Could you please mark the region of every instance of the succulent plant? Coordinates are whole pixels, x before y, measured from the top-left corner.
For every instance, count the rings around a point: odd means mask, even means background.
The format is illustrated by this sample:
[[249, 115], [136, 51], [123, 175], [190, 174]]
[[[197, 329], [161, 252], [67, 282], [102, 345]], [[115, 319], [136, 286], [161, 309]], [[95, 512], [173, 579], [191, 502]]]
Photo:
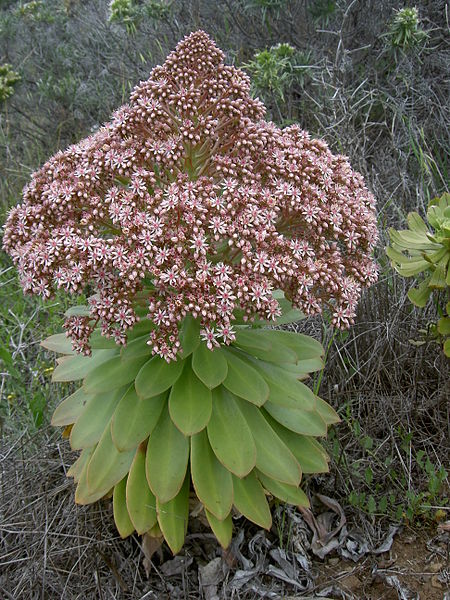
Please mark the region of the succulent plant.
[[[81, 504], [93, 503], [113, 491], [114, 518], [119, 532], [124, 538], [136, 530], [140, 535], [159, 526], [172, 552], [177, 553], [183, 545], [188, 518], [190, 487], [204, 506], [209, 525], [224, 548], [232, 538], [232, 508], [262, 527], [271, 528], [271, 516], [267, 494], [296, 505], [308, 506], [308, 498], [299, 486], [303, 473], [328, 471], [327, 455], [316, 439], [326, 435], [327, 426], [340, 420], [335, 411], [301, 382], [312, 372], [323, 368], [323, 347], [312, 338], [292, 332], [239, 325], [234, 343], [210, 351], [200, 337], [200, 324], [188, 316], [181, 326], [183, 354], [169, 363], [153, 353], [147, 342], [152, 323], [147, 319], [137, 323], [128, 335], [128, 344], [122, 349], [95, 330], [91, 340], [93, 350], [91, 357], [75, 355], [65, 334], [57, 334], [42, 342], [43, 347], [61, 354], [52, 380], [62, 382], [82, 380], [82, 385], [56, 408], [52, 421], [54, 426], [63, 426], [73, 449], [82, 452], [68, 472], [77, 483], [75, 501]], [[298, 311], [288, 310], [280, 322], [300, 318]]]
[[[432, 229], [425, 222], [418, 213], [414, 212], [409, 213], [407, 218], [409, 229], [398, 231], [392, 228], [389, 231], [391, 245], [386, 251], [396, 271], [404, 277], [424, 276], [418, 286], [409, 290], [408, 296], [412, 303], [419, 307], [424, 308], [433, 292], [443, 292], [447, 299], [450, 291], [450, 193], [444, 193], [440, 198], [436, 198], [430, 201], [427, 212], [427, 220]], [[445, 313], [437, 323], [437, 333], [441, 336], [446, 356], [450, 356], [450, 302], [446, 302]]]

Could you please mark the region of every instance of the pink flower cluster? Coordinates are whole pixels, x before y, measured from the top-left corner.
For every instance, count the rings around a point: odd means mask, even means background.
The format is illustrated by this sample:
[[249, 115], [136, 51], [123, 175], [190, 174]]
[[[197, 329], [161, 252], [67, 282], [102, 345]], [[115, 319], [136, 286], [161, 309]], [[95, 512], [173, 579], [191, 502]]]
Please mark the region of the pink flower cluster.
[[125, 344], [127, 331], [138, 318], [135, 311], [139, 303], [148, 306], [148, 316], [156, 325], [149, 340], [155, 353], [172, 360], [180, 347], [178, 333], [181, 320], [189, 313], [201, 321], [203, 336], [210, 346], [233, 340], [234, 309], [243, 309], [246, 318], [274, 319], [280, 309], [271, 292], [280, 288], [293, 305], [309, 315], [328, 310], [335, 325], [343, 328], [352, 323], [361, 288], [377, 280], [377, 268], [371, 256], [377, 237], [373, 195], [368, 192], [361, 176], [353, 171], [345, 157], [333, 155], [323, 141], [313, 139], [296, 125], [281, 129], [264, 119], [264, 104], [249, 95], [249, 78], [240, 70], [224, 64], [224, 55], [204, 32], [198, 31], [181, 41], [162, 66], [156, 67], [132, 92], [130, 102], [116, 111], [111, 121], [89, 137], [52, 157], [33, 177], [24, 190], [24, 202], [11, 210], [6, 224], [3, 245], [17, 264], [24, 290], [49, 297], [54, 286], [79, 294], [88, 284], [98, 292], [90, 299], [90, 317], [70, 317], [65, 325], [77, 351], [89, 352], [89, 335], [99, 322], [103, 333]]

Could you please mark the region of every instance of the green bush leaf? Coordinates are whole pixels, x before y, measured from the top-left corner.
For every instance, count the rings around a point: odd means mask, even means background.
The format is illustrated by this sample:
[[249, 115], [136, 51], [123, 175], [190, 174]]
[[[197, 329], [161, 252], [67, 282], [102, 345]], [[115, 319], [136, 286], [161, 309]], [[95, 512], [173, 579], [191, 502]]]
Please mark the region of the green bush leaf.
[[167, 405], [163, 410], [159, 420], [148, 441], [146, 460], [146, 468], [147, 480], [154, 495], [159, 498], [161, 502], [167, 502], [176, 496], [182, 485], [185, 477], [189, 455], [189, 440], [176, 428], [169, 415]]
[[135, 448], [150, 435], [157, 423], [167, 399], [167, 393], [144, 399], [138, 396], [133, 383], [122, 397], [115, 410], [111, 422], [111, 432], [113, 441], [116, 447], [120, 451], [125, 451]]
[[247, 422], [252, 433], [256, 448], [256, 464], [257, 468], [270, 477], [288, 484], [297, 486], [301, 479], [301, 471], [300, 466], [294, 456], [289, 449], [276, 434], [263, 416], [260, 410], [251, 404], [239, 398], [236, 398], [237, 403]]
[[176, 496], [168, 502], [162, 502], [157, 497], [157, 517], [159, 525], [166, 541], [174, 554], [180, 551], [184, 543], [188, 520], [189, 512], [189, 486], [190, 478], [187, 476], [181, 488]]
[[226, 378], [228, 371], [228, 364], [225, 355], [222, 353], [220, 348], [212, 351], [207, 348], [206, 344], [202, 342], [193, 353], [192, 362], [192, 368], [198, 377], [208, 388], [212, 389], [220, 385]]
[[207, 427], [208, 438], [212, 448], [219, 461], [231, 472], [240, 477], [247, 475], [253, 468], [256, 462], [256, 449], [250, 429], [235, 400], [235, 396], [221, 385], [213, 391], [212, 415]]
[[217, 519], [222, 520], [226, 518], [232, 508], [233, 496], [233, 486], [230, 472], [222, 465], [216, 457], [209, 443], [206, 431], [202, 431], [191, 437], [191, 472], [192, 480], [196, 494], [199, 499], [203, 504]]
[[126, 498], [126, 490], [127, 478], [125, 477], [114, 487], [113, 498], [113, 514], [117, 530], [122, 538], [126, 538], [134, 532], [135, 528], [131, 520], [127, 509]]
[[181, 375], [174, 384], [170, 392], [169, 399], [169, 411], [171, 419], [181, 432], [188, 436], [197, 433], [206, 427], [211, 417], [212, 405], [212, 399], [211, 390], [203, 384], [193, 371], [190, 362], [185, 363], [184, 369]]
[[[285, 345], [276, 340], [276, 336], [269, 336], [273, 332], [269, 330], [256, 329], [251, 332], [256, 341], [259, 339], [267, 342], [269, 349], [263, 349], [257, 346], [256, 344], [248, 345], [242, 342], [238, 345], [247, 353], [255, 357], [265, 361], [277, 363], [297, 363], [297, 357], [295, 352]], [[248, 337], [250, 337], [250, 332], [248, 332]]]
[[109, 427], [112, 416], [116, 407], [128, 388], [126, 386], [116, 390], [102, 394], [93, 395], [88, 401], [81, 414], [76, 421], [72, 428], [70, 435], [70, 442], [72, 449], [76, 450], [93, 446], [99, 441], [106, 427]]
[[421, 308], [425, 307], [432, 292], [432, 289], [428, 286], [431, 279], [431, 275], [421, 282], [417, 288], [411, 288], [408, 292], [408, 297], [413, 304]]
[[147, 357], [149, 360], [151, 357], [151, 346], [147, 343], [149, 339], [149, 335], [143, 335], [145, 336], [138, 337], [134, 339], [121, 349], [121, 357], [123, 361], [134, 360], [132, 359]]
[[229, 350], [224, 350], [228, 364], [228, 373], [226, 378], [223, 383], [224, 386], [237, 396], [241, 397], [258, 406], [262, 406], [267, 399], [269, 394], [269, 389], [267, 383], [255, 369], [245, 362], [238, 356]]
[[159, 356], [153, 356], [141, 369], [137, 375], [135, 382], [136, 392], [143, 398], [149, 398], [160, 394], [170, 388], [181, 375], [184, 365], [184, 361], [180, 359], [168, 363]]
[[439, 333], [442, 335], [450, 335], [450, 317], [443, 317], [439, 319], [437, 324]]
[[108, 338], [102, 335], [100, 329], [95, 329], [92, 333], [89, 340], [89, 343], [92, 349], [116, 349], [120, 350], [120, 346], [117, 344], [113, 338]]
[[342, 420], [337, 413], [329, 404], [319, 397], [315, 395], [316, 401], [316, 410], [325, 422], [327, 426], [338, 423]]
[[243, 479], [232, 476], [233, 481], [234, 497], [233, 502], [239, 512], [251, 521], [268, 530], [270, 529], [272, 522], [271, 512], [262, 487], [253, 471]]
[[153, 527], [157, 523], [156, 506], [156, 499], [148, 485], [145, 468], [146, 454], [145, 448], [141, 445], [137, 450], [127, 478], [126, 489], [126, 503], [129, 516], [138, 534], [142, 535]]
[[95, 394], [104, 393], [121, 387], [134, 381], [141, 368], [146, 361], [143, 357], [125, 361], [119, 356], [115, 356], [98, 367], [90, 371], [86, 376], [83, 383], [84, 389], [89, 393]]

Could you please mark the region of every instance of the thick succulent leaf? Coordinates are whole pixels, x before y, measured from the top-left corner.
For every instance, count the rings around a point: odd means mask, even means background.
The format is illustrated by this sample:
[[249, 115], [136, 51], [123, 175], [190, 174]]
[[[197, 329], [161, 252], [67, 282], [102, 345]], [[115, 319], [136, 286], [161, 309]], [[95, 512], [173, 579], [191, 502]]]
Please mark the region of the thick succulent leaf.
[[70, 443], [73, 450], [91, 447], [99, 441], [106, 427], [108, 427], [112, 416], [119, 402], [127, 390], [126, 386], [116, 390], [102, 394], [93, 395], [87, 403], [83, 411], [72, 428], [70, 436]]
[[169, 411], [171, 419], [181, 432], [188, 436], [195, 434], [205, 428], [208, 423], [211, 416], [212, 406], [212, 399], [211, 390], [203, 384], [193, 371], [189, 360], [185, 365], [182, 373], [171, 389], [169, 397]]
[[127, 333], [127, 343], [128, 343], [137, 338], [146, 335], [144, 334], [149, 334], [151, 330], [155, 329], [155, 324], [147, 318], [143, 318], [135, 323], [131, 329]]
[[270, 341], [261, 336], [255, 335], [255, 332], [259, 331], [259, 330], [248, 328], [244, 329], [241, 329], [236, 332], [236, 338], [233, 344], [239, 347], [249, 348], [253, 348], [265, 351], [270, 351], [271, 347]]
[[181, 328], [179, 336], [182, 350], [179, 355], [183, 358], [186, 358], [196, 350], [200, 342], [200, 324], [198, 319], [194, 319], [192, 315], [188, 314], [184, 319]]
[[311, 337], [300, 333], [277, 330], [265, 330], [258, 333], [270, 340], [276, 340], [279, 344], [283, 344], [290, 348], [296, 355], [298, 361], [323, 357], [324, 353], [324, 348], [318, 341]]
[[450, 338], [446, 339], [443, 346], [443, 349], [445, 356], [450, 357]]
[[266, 490], [272, 495], [284, 502], [298, 506], [308, 507], [310, 504], [306, 494], [299, 488], [282, 483], [266, 476], [263, 472], [257, 471], [257, 476], [265, 490]]
[[[289, 363], [284, 363], [279, 365], [283, 370], [288, 372], [288, 374], [294, 377], [298, 380], [303, 380], [308, 379], [309, 375], [309, 371], [301, 366], [299, 366], [299, 363], [295, 364]], [[321, 370], [323, 367], [323, 361], [320, 368]]]
[[135, 449], [126, 452], [120, 453], [115, 446], [112, 439], [109, 425], [105, 430], [92, 456], [87, 468], [87, 481], [89, 490], [93, 493], [103, 490], [107, 491], [117, 484], [128, 472], [135, 454]]
[[421, 308], [425, 307], [427, 303], [432, 292], [432, 289], [428, 286], [431, 279], [430, 275], [421, 282], [417, 288], [411, 288], [408, 292], [408, 297], [413, 304]]
[[231, 472], [240, 477], [247, 475], [256, 464], [256, 449], [250, 429], [235, 400], [235, 396], [221, 385], [213, 391], [212, 415], [207, 427], [207, 431], [210, 444], [219, 461]]
[[429, 284], [430, 288], [440, 289], [444, 289], [447, 287], [446, 280], [446, 268], [443, 263], [439, 263], [436, 267], [431, 277]]
[[157, 516], [159, 525], [166, 541], [174, 554], [180, 551], [184, 543], [188, 520], [189, 512], [189, 488], [190, 478], [187, 476], [181, 488], [176, 496], [169, 501], [164, 503], [157, 497]]
[[140, 370], [136, 377], [135, 384], [136, 390], [139, 396], [143, 398], [149, 398], [160, 394], [168, 389], [175, 383], [182, 373], [184, 361], [180, 359], [168, 363], [159, 356], [153, 356]]
[[64, 315], [67, 317], [78, 316], [90, 316], [90, 307], [86, 305], [79, 305], [71, 307], [69, 309], [65, 311]]
[[425, 260], [411, 262], [407, 262], [406, 259], [403, 263], [395, 265], [394, 266], [397, 272], [401, 275], [405, 277], [411, 277], [429, 269], [431, 264]]
[[450, 317], [442, 317], [438, 320], [437, 327], [438, 325], [438, 330], [441, 335], [450, 335]]
[[256, 446], [256, 467], [270, 477], [288, 484], [296, 486], [300, 483], [302, 473], [300, 466], [293, 454], [276, 434], [264, 417], [259, 409], [239, 398], [235, 399], [249, 426]]
[[232, 508], [233, 498], [233, 486], [230, 472], [222, 465], [216, 457], [209, 443], [206, 431], [202, 431], [191, 437], [191, 469], [192, 481], [198, 498], [209, 511], [220, 520], [224, 520]]
[[316, 396], [316, 410], [325, 422], [327, 426], [334, 424], [339, 423], [341, 419], [335, 410], [326, 402], [320, 397]]
[[76, 381], [85, 378], [87, 374], [112, 358], [118, 353], [118, 350], [97, 350], [92, 353], [92, 356], [87, 356], [79, 355], [67, 357], [64, 361], [55, 368], [52, 375], [52, 381], [57, 382], [65, 382]]
[[274, 404], [269, 401], [265, 405], [267, 412], [280, 423], [291, 430], [304, 435], [317, 436], [325, 436], [327, 432], [327, 424], [317, 410], [307, 411], [288, 408]]
[[410, 250], [435, 250], [439, 249], [439, 245], [429, 240], [427, 234], [423, 232], [416, 232], [405, 230], [398, 231], [394, 229], [390, 228], [389, 233], [391, 240], [399, 249]]
[[132, 360], [139, 358], [147, 357], [147, 360], [150, 359], [152, 354], [151, 347], [147, 342], [149, 341], [149, 335], [143, 335], [145, 336], [138, 337], [129, 342], [127, 345], [122, 348], [121, 353], [121, 357], [123, 361]]
[[251, 366], [230, 350], [223, 350], [226, 354], [228, 365], [228, 373], [223, 383], [225, 387], [238, 396], [258, 406], [262, 406], [267, 399], [269, 394], [269, 389], [267, 383], [259, 373]]
[[417, 232], [428, 233], [428, 229], [426, 224], [422, 218], [421, 218], [417, 212], [410, 212], [407, 216], [407, 220], [409, 228], [413, 231]]
[[72, 424], [77, 420], [82, 413], [88, 401], [93, 396], [86, 393], [82, 386], [78, 390], [69, 396], [59, 404], [53, 414], [51, 422], [52, 426], [64, 426]]
[[316, 440], [310, 437], [295, 433], [284, 427], [263, 410], [264, 417], [279, 437], [291, 451], [300, 465], [303, 473], [323, 473], [329, 471], [328, 461], [328, 457], [325, 451]]
[[211, 513], [205, 508], [205, 514], [209, 524], [214, 534], [223, 548], [226, 549], [229, 545], [231, 541], [233, 528], [231, 512], [224, 520], [219, 520]]
[[208, 388], [212, 389], [220, 385], [226, 378], [228, 371], [228, 364], [225, 356], [222, 352], [220, 348], [212, 351], [208, 349], [206, 344], [202, 342], [196, 349], [193, 354], [192, 361], [192, 368], [198, 377]]
[[98, 500], [104, 496], [110, 491], [112, 486], [107, 487], [103, 489], [99, 489], [94, 492], [88, 487], [87, 476], [88, 468], [93, 455], [97, 447], [91, 449], [92, 453], [86, 462], [79, 476], [78, 482], [75, 493], [75, 503], [84, 505], [96, 502]]
[[189, 439], [181, 433], [173, 423], [166, 405], [159, 420], [148, 441], [146, 460], [146, 468], [147, 480], [152, 491], [163, 503], [173, 499], [179, 491], [185, 478], [189, 454]]
[[90, 448], [83, 449], [78, 458], [71, 466], [67, 472], [67, 477], [73, 477], [76, 484], [79, 480], [81, 475], [92, 455], [94, 450], [94, 447]]
[[157, 523], [156, 506], [156, 499], [149, 487], [146, 477], [145, 463], [146, 459], [146, 448], [142, 445], [138, 447], [129, 472], [126, 485], [126, 502], [129, 516], [138, 534], [141, 535], [151, 529]]
[[125, 477], [114, 487], [113, 498], [113, 514], [117, 530], [122, 538], [126, 538], [134, 532], [135, 528], [131, 520], [127, 509], [126, 496], [126, 492], [127, 478]]
[[252, 332], [255, 339], [259, 339], [266, 340], [270, 346], [269, 350], [262, 349], [254, 346], [245, 345], [243, 342], [239, 345], [246, 353], [265, 361], [277, 363], [291, 363], [295, 364], [297, 361], [297, 357], [294, 351], [282, 343], [278, 342], [276, 338], [265, 334], [269, 333], [273, 333], [269, 330], [256, 329]]
[[87, 393], [92, 393], [96, 394], [103, 393], [119, 388], [134, 381], [141, 368], [146, 363], [146, 358], [141, 357], [131, 360], [123, 361], [120, 356], [116, 356], [88, 373], [84, 380], [83, 386]]
[[269, 400], [271, 396], [279, 403], [282, 402], [283, 397], [285, 397], [283, 405], [285, 405], [301, 407], [307, 410], [312, 410], [315, 406], [316, 402], [313, 392], [304, 384], [297, 380], [297, 378], [288, 371], [285, 370], [280, 366], [261, 361], [248, 357], [248, 362], [259, 372], [266, 382], [269, 387]]
[[112, 417], [111, 424], [111, 432], [113, 441], [117, 449], [121, 452], [135, 448], [151, 434], [159, 419], [167, 398], [167, 392], [153, 397], [144, 399], [138, 396], [133, 383], [122, 397]]
[[233, 502], [239, 512], [243, 514], [247, 519], [268, 530], [270, 529], [272, 522], [271, 512], [263, 489], [260, 483], [253, 472], [242, 479], [232, 476], [233, 481], [234, 497]]
[[116, 349], [120, 350], [120, 348], [113, 338], [108, 338], [101, 335], [101, 329], [95, 329], [90, 336], [89, 343], [92, 349]]
[[61, 333], [53, 335], [40, 342], [40, 345], [46, 349], [55, 352], [67, 355], [74, 355], [76, 354], [72, 347], [72, 343], [71, 339], [67, 337], [65, 333]]

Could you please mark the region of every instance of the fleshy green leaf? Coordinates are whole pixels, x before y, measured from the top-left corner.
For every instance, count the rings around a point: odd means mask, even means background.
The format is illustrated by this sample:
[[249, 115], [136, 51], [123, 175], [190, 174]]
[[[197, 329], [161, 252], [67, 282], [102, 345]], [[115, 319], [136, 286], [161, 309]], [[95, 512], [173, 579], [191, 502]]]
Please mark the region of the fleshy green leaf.
[[241, 329], [236, 332], [236, 340], [232, 343], [239, 347], [249, 348], [253, 348], [261, 350], [270, 351], [271, 347], [270, 341], [260, 336], [254, 335], [256, 330], [248, 328], [250, 329]]
[[242, 360], [239, 356], [228, 350], [225, 350], [228, 364], [228, 373], [226, 378], [223, 383], [224, 386], [237, 396], [241, 397], [258, 406], [262, 406], [267, 399], [269, 394], [269, 389], [266, 382], [254, 368]]
[[65, 311], [64, 315], [67, 317], [80, 316], [90, 316], [90, 310], [89, 306], [83, 305], [78, 305], [76, 306], [70, 307], [69, 309]]
[[432, 289], [428, 286], [431, 279], [431, 275], [421, 282], [417, 288], [411, 288], [408, 292], [408, 297], [413, 304], [421, 308], [425, 307], [432, 292]]
[[76, 450], [91, 447], [99, 441], [106, 427], [109, 427], [110, 421], [116, 407], [127, 390], [126, 386], [116, 390], [102, 394], [93, 395], [87, 403], [83, 411], [72, 428], [70, 435], [70, 442], [72, 449]]
[[284, 427], [263, 410], [264, 417], [279, 437], [291, 451], [300, 465], [303, 473], [321, 473], [329, 471], [327, 454], [317, 441], [310, 437], [295, 433]]
[[76, 484], [79, 480], [81, 475], [92, 455], [95, 447], [89, 448], [83, 449], [78, 458], [71, 466], [67, 472], [67, 477], [73, 477]]
[[445, 356], [450, 357], [450, 338], [448, 338], [444, 343], [443, 348]]
[[116, 349], [120, 350], [120, 348], [113, 338], [108, 338], [101, 335], [101, 329], [97, 329], [92, 332], [89, 341], [89, 343], [92, 349]]
[[182, 373], [184, 361], [180, 359], [168, 363], [163, 359], [156, 355], [151, 358], [141, 369], [137, 375], [135, 382], [136, 392], [143, 398], [149, 398], [160, 394], [168, 389], [175, 383]]
[[269, 476], [277, 480], [296, 486], [298, 485], [301, 479], [301, 471], [300, 466], [294, 456], [286, 445], [280, 439], [262, 415], [260, 410], [251, 404], [239, 398], [236, 398], [237, 403], [247, 422], [252, 433], [256, 448], [256, 464], [257, 468]]
[[220, 385], [226, 378], [228, 371], [228, 364], [225, 355], [222, 353], [220, 348], [212, 351], [208, 349], [206, 344], [202, 342], [193, 353], [192, 362], [192, 368], [198, 377], [208, 388], [212, 389]]
[[209, 511], [220, 520], [224, 520], [231, 510], [233, 499], [233, 486], [230, 472], [218, 461], [209, 443], [206, 431], [202, 431], [191, 437], [191, 470], [192, 480], [197, 497]]
[[256, 449], [250, 429], [235, 400], [235, 396], [221, 385], [213, 391], [212, 415], [207, 427], [208, 438], [212, 448], [219, 461], [231, 472], [240, 477], [247, 475], [253, 468], [256, 462]]
[[317, 436], [325, 436], [327, 432], [327, 426], [324, 420], [321, 416], [318, 411], [314, 410], [310, 411], [298, 410], [276, 405], [268, 401], [265, 405], [266, 411], [279, 422], [286, 427], [291, 430], [304, 435]]
[[208, 423], [211, 416], [212, 406], [212, 401], [211, 390], [203, 384], [193, 371], [189, 360], [185, 364], [184, 370], [171, 389], [169, 397], [169, 411], [171, 419], [181, 432], [188, 436], [196, 433], [205, 428]]
[[86, 393], [84, 389], [81, 386], [78, 390], [69, 396], [59, 404], [53, 414], [51, 422], [52, 426], [66, 426], [75, 423], [75, 422], [81, 414], [88, 401], [93, 396]]
[[232, 522], [232, 518], [231, 513], [223, 520], [219, 520], [211, 513], [205, 508], [205, 514], [209, 524], [214, 534], [223, 548], [226, 549], [229, 545], [231, 541], [233, 528]]
[[145, 468], [146, 454], [145, 448], [141, 445], [137, 450], [127, 478], [126, 489], [126, 502], [128, 513], [137, 533], [141, 535], [151, 529], [157, 523], [156, 506], [156, 499], [148, 485]]
[[441, 289], [445, 289], [447, 284], [446, 283], [446, 269], [444, 264], [439, 263], [436, 267], [432, 275], [429, 285], [432, 288]]
[[103, 490], [105, 493], [118, 483], [128, 472], [135, 453], [135, 449], [121, 453], [117, 450], [112, 440], [110, 427], [106, 427], [87, 467], [87, 477], [88, 489], [93, 493]]
[[89, 393], [97, 394], [120, 388], [134, 381], [141, 368], [146, 363], [146, 358], [141, 357], [131, 360], [123, 361], [119, 355], [114, 357], [100, 366], [90, 371], [84, 379], [83, 388]]
[[179, 336], [182, 350], [179, 355], [185, 359], [196, 350], [200, 342], [200, 324], [198, 319], [194, 319], [193, 315], [188, 314], [184, 319], [181, 328]]
[[148, 441], [146, 460], [146, 468], [147, 480], [152, 491], [162, 502], [166, 502], [174, 498], [181, 488], [185, 477], [189, 455], [189, 439], [181, 433], [173, 423], [166, 405], [159, 420]]
[[286, 503], [307, 507], [310, 505], [309, 501], [305, 493], [300, 488], [288, 485], [272, 479], [268, 477], [259, 471], [257, 471], [258, 478], [265, 489], [272, 495]]
[[326, 402], [320, 397], [316, 396], [316, 410], [325, 422], [327, 426], [332, 424], [339, 423], [341, 419], [335, 410]]
[[144, 399], [138, 396], [133, 383], [122, 397], [112, 417], [111, 424], [111, 432], [113, 441], [116, 447], [120, 451], [130, 450], [136, 447], [151, 434], [159, 419], [167, 398], [166, 392], [157, 396]]
[[450, 317], [443, 317], [439, 319], [437, 324], [439, 333], [442, 335], [450, 335]]
[[234, 497], [233, 502], [239, 512], [251, 521], [268, 530], [270, 529], [272, 522], [271, 512], [262, 487], [253, 471], [243, 479], [232, 476], [233, 481]]
[[[297, 355], [289, 347], [277, 341], [276, 337], [265, 335], [272, 332], [269, 330], [256, 329], [251, 332], [256, 340], [261, 339], [267, 341], [270, 346], [269, 350], [258, 348], [255, 343], [251, 346], [244, 343], [239, 344], [242, 349], [247, 353], [262, 360], [277, 363], [291, 363], [295, 364], [297, 361]], [[250, 332], [248, 332], [249, 336], [250, 338]]]
[[76, 354], [72, 347], [72, 343], [71, 339], [67, 337], [65, 333], [60, 333], [51, 336], [42, 341], [41, 341], [40, 345], [46, 349], [55, 352], [67, 355], [74, 355]]
[[126, 538], [134, 532], [135, 528], [131, 520], [127, 509], [126, 498], [126, 490], [127, 478], [125, 477], [114, 487], [113, 498], [113, 511], [116, 527], [121, 537]]
[[92, 455], [87, 457], [86, 463], [80, 473], [75, 493], [75, 502], [82, 505], [89, 504], [95, 502], [107, 494], [110, 490], [112, 486], [105, 489], [99, 489], [94, 492], [90, 490], [88, 486], [87, 479], [87, 473], [89, 464], [96, 447], [91, 450]]
[[118, 350], [97, 350], [92, 353], [92, 356], [83, 356], [81, 355], [71, 356], [67, 358], [54, 369], [52, 376], [52, 381], [57, 382], [65, 382], [76, 381], [85, 378], [87, 374], [109, 360], [117, 354]]
[[300, 333], [278, 330], [261, 330], [256, 331], [256, 335], [264, 338], [273, 344], [275, 341], [279, 344], [284, 345], [289, 348], [295, 353], [297, 360], [305, 360], [319, 358], [324, 355], [324, 350], [322, 346], [318, 341], [311, 337]]
[[131, 341], [125, 346], [121, 349], [121, 357], [123, 361], [134, 360], [132, 359], [147, 357], [149, 360], [151, 357], [151, 346], [147, 343], [149, 339], [149, 335], [146, 335], [136, 338]]
[[164, 503], [157, 497], [157, 517], [159, 525], [167, 543], [174, 554], [180, 551], [184, 543], [188, 520], [189, 512], [189, 477], [187, 476], [181, 488], [176, 496], [169, 501]]

